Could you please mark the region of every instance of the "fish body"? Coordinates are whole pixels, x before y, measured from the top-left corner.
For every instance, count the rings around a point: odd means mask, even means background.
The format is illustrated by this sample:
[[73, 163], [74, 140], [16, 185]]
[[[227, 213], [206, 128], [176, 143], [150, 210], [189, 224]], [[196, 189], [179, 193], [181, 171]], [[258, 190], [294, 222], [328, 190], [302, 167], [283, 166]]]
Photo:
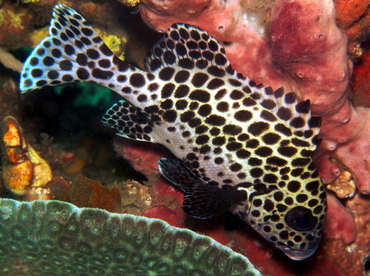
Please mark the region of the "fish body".
[[21, 76], [20, 86], [23, 93], [38, 88], [77, 81], [89, 81], [98, 83], [111, 89], [124, 98], [111, 107], [101, 119], [104, 124], [117, 130], [117, 135], [132, 139], [162, 144], [172, 151], [178, 159], [161, 159], [158, 164], [162, 174], [185, 193], [184, 211], [191, 216], [202, 219], [211, 218], [229, 211], [248, 223], [260, 234], [292, 259], [301, 260], [312, 255], [318, 247], [326, 211], [326, 200], [325, 191], [311, 158], [311, 154], [318, 142], [317, 136], [321, 122], [320, 118], [311, 116], [309, 101], [298, 102], [295, 93], [284, 94], [283, 89], [273, 90], [255, 83], [233, 70], [225, 54], [224, 48], [209, 34], [193, 26], [182, 24], [174, 24], [151, 49], [145, 60], [147, 71], [143, 71], [115, 57], [97, 34], [81, 15], [65, 5], [57, 5], [54, 10], [48, 37], [39, 44], [25, 63]]

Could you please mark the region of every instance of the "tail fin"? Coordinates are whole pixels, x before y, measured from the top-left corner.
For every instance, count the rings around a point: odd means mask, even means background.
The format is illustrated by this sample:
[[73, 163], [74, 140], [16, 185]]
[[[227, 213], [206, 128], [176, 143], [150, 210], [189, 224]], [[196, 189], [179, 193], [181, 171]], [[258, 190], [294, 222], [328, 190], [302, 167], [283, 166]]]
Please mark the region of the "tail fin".
[[20, 88], [23, 93], [45, 86], [51, 86], [78, 81], [93, 81], [113, 89], [115, 85], [117, 76], [114, 72], [120, 71], [135, 70], [134, 67], [118, 59], [113, 54], [86, 20], [74, 10], [62, 4], [55, 6], [53, 10], [53, 16], [49, 30], [50, 36], [44, 39], [34, 50], [25, 63], [21, 73]]

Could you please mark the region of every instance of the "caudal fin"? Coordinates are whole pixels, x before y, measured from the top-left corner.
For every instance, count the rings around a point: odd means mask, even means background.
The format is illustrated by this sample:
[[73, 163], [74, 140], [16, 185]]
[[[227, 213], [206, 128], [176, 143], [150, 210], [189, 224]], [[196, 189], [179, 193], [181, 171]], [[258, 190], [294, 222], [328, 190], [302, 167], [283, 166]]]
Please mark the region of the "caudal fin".
[[98, 35], [86, 20], [74, 10], [62, 4], [55, 6], [53, 10], [53, 16], [49, 30], [50, 36], [44, 39], [34, 50], [25, 63], [21, 73], [20, 88], [23, 93], [45, 86], [53, 86], [65, 83], [70, 83], [76, 81], [93, 81], [108, 87], [114, 88], [115, 80], [115, 72], [119, 69], [127, 69], [133, 67], [116, 58]]

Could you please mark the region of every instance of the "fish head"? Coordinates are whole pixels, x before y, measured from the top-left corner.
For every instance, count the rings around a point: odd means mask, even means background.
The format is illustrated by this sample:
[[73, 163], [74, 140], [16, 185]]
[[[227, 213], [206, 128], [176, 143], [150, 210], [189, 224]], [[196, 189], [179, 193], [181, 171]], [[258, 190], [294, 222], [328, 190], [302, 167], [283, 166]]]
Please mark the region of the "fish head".
[[291, 186], [282, 187], [271, 185], [257, 184], [263, 188], [259, 188], [255, 193], [250, 194], [249, 205], [249, 209], [245, 218], [254, 229], [267, 240], [271, 242], [274, 246], [284, 252], [290, 259], [297, 260], [303, 260], [313, 255], [317, 249], [319, 245], [326, 212], [326, 194], [320, 179], [318, 176], [315, 180], [311, 178], [309, 182], [290, 182], [296, 183], [296, 187]]

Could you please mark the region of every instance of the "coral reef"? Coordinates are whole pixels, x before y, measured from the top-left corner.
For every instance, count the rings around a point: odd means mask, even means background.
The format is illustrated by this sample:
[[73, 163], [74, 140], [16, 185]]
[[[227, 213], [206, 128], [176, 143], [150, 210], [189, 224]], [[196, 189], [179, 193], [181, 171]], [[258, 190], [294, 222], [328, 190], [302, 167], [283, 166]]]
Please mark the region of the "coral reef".
[[124, 139], [121, 137], [114, 137], [114, 147], [118, 154], [128, 160], [133, 168], [138, 171], [145, 175], [149, 176], [153, 173], [154, 174], [159, 174], [158, 164], [157, 163], [160, 158], [165, 157], [171, 157], [172, 153], [162, 145], [152, 145], [148, 147], [148, 144], [131, 140]]
[[3, 180], [6, 187], [12, 192], [18, 195], [25, 195], [28, 191], [29, 188], [35, 187], [39, 188], [46, 185], [52, 178], [52, 172], [50, 167], [46, 161], [38, 155], [36, 151], [27, 143], [22, 130], [15, 118], [8, 115], [2, 122], [1, 131], [3, 144], [2, 148], [3, 156], [2, 160], [3, 166]]
[[94, 181], [81, 176], [79, 176], [74, 183], [73, 183], [69, 194], [70, 198], [70, 202], [79, 207], [90, 207], [95, 208], [104, 209], [110, 212], [116, 212], [119, 210], [121, 203], [119, 192], [116, 186], [110, 189], [101, 185], [98, 181]]
[[[50, 20], [52, 8], [57, 4], [64, 3], [81, 11], [93, 22], [99, 26], [98, 29], [101, 29], [102, 37], [106, 38], [109, 46], [109, 40], [114, 37], [118, 48], [117, 42], [124, 45], [126, 35], [123, 26], [120, 22], [125, 15], [122, 11], [122, 5], [117, 1], [113, 1], [109, 4], [98, 3], [91, 1], [71, 1], [50, 0], [46, 1], [33, 1], [26, 3], [21, 3], [17, 6], [16, 1], [4, 1], [0, 10], [0, 47], [6, 50], [14, 50], [26, 46], [35, 47], [48, 33], [47, 28]], [[128, 6], [134, 6], [136, 1], [129, 0], [122, 2], [130, 4]]]
[[370, 52], [365, 52], [362, 56], [360, 60], [359, 59], [358, 64], [354, 69], [354, 74], [352, 78], [352, 88], [355, 93], [354, 98], [354, 104], [359, 106], [370, 107], [370, 97], [369, 93], [370, 89]]
[[[329, 207], [322, 246], [314, 257], [298, 264], [288, 260], [258, 237], [246, 226], [230, 229], [235, 222], [229, 223], [227, 215], [211, 221], [200, 221], [187, 217], [182, 210], [183, 194], [158, 176], [157, 162], [159, 158], [171, 155], [165, 148], [129, 141], [118, 137], [114, 139], [115, 150], [137, 170], [147, 176], [149, 180], [143, 184], [132, 181], [125, 182], [117, 172], [126, 171], [127, 165], [118, 162], [114, 152], [108, 146], [112, 138], [99, 124], [100, 110], [86, 108], [86, 97], [92, 98], [95, 107], [109, 104], [107, 94], [97, 94], [92, 86], [63, 87], [63, 94], [19, 98], [14, 72], [0, 71], [0, 114], [2, 118], [10, 114], [16, 116], [24, 128], [27, 139], [49, 164], [55, 176], [43, 189], [28, 189], [26, 200], [55, 198], [82, 206], [97, 207], [124, 213], [142, 214], [148, 217], [163, 219], [174, 226], [185, 227], [212, 237], [221, 243], [246, 256], [266, 275], [362, 275], [369, 271], [369, 201], [370, 183], [368, 179], [369, 113], [370, 102], [369, 93], [370, 55], [364, 41], [369, 40], [370, 11], [368, 1], [335, 0], [336, 14], [331, 1], [237, 1], [196, 0], [187, 2], [173, 0], [167, 1], [141, 0], [140, 13], [148, 25], [159, 31], [165, 31], [172, 23], [179, 22], [196, 25], [209, 32], [223, 44], [234, 68], [259, 83], [276, 88], [283, 86], [286, 92], [294, 90], [304, 99], [310, 98], [315, 114], [323, 116], [322, 144], [315, 157], [322, 178], [334, 192], [328, 194]], [[4, 64], [15, 64], [15, 71], [19, 70], [19, 63], [8, 53], [21, 47], [34, 46], [46, 35], [52, 7], [61, 1], [52, 0], [16, 5], [16, 1], [4, 1], [0, 11], [0, 59], [4, 57]], [[138, 36], [126, 44], [127, 26], [139, 25], [131, 23], [131, 10], [122, 10], [122, 3], [136, 5], [137, 1], [120, 0], [116, 2], [62, 1], [81, 12], [95, 26], [118, 55], [128, 48], [125, 57], [140, 65], [148, 45], [152, 43], [153, 36], [142, 29], [131, 31]], [[43, 131], [55, 137], [51, 144], [42, 142], [40, 137]], [[12, 197], [5, 189], [10, 185], [0, 180], [0, 195]], [[12, 263], [14, 269], [27, 268], [23, 263]], [[352, 63], [347, 54], [356, 60], [351, 81]], [[2, 172], [8, 171], [7, 162], [3, 161]], [[65, 108], [71, 104], [80, 109]], [[348, 101], [354, 97], [354, 107]], [[129, 177], [139, 178], [129, 171]], [[77, 260], [71, 269], [78, 267]], [[353, 93], [348, 88], [349, 80]]]
[[360, 42], [366, 41], [368, 39], [370, 32], [370, 11], [369, 7], [370, 3], [368, 0], [356, 0], [352, 1], [340, 0], [334, 0], [336, 8], [336, 19], [337, 25], [341, 28], [345, 30], [350, 42], [349, 48], [353, 46], [350, 44], [357, 44]]
[[160, 220], [128, 215], [113, 214], [102, 210], [78, 208], [73, 205], [57, 201], [35, 201], [31, 203], [22, 203], [12, 200], [0, 199], [0, 233], [1, 237], [0, 258], [0, 270], [2, 275], [124, 275], [261, 275], [245, 257], [216, 242], [208, 237], [199, 235], [189, 230], [175, 228]]

